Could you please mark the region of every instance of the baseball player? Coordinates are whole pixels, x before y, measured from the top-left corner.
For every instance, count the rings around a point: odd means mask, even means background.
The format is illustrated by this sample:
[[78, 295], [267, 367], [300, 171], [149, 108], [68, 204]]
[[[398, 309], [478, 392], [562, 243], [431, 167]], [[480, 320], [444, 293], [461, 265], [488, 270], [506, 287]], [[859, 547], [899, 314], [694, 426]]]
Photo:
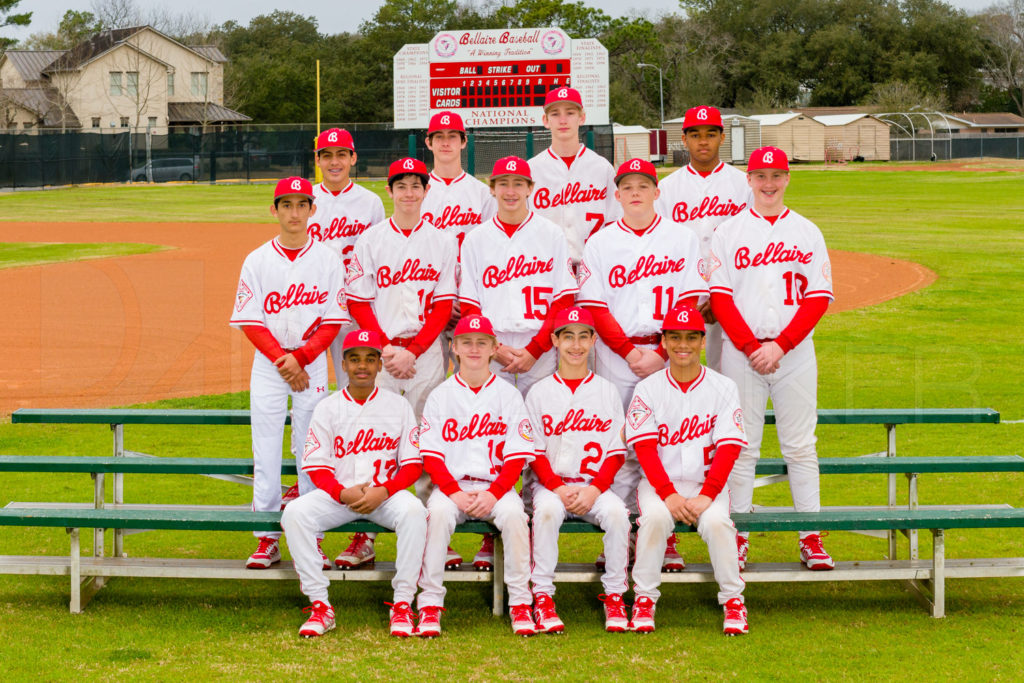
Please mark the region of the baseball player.
[[402, 396], [374, 385], [381, 368], [381, 340], [374, 331], [358, 330], [349, 333], [343, 342], [343, 368], [349, 379], [348, 386], [320, 402], [314, 411], [306, 439], [301, 468], [312, 480], [317, 488], [287, 505], [280, 521], [300, 580], [300, 588], [312, 604], [303, 610], [311, 615], [298, 632], [305, 637], [317, 637], [335, 627], [334, 611], [328, 597], [329, 579], [325, 576], [316, 542], [317, 534], [360, 518], [395, 530], [397, 543], [396, 570], [392, 583], [394, 593], [390, 611], [390, 635], [401, 637], [414, 635], [413, 613], [409, 605], [414, 597], [422, 560], [426, 527], [426, 510], [417, 498], [406, 490], [421, 473], [421, 460], [418, 448], [418, 425], [410, 404]]
[[[241, 329], [256, 348], [250, 383], [251, 434], [254, 459], [253, 509], [260, 512], [281, 510], [281, 447], [289, 395], [292, 400], [291, 452], [301, 454], [309, 422], [316, 404], [327, 395], [328, 382], [325, 350], [349, 318], [344, 292], [344, 275], [333, 252], [308, 236], [305, 225], [315, 210], [311, 184], [305, 179], [293, 177], [277, 182], [271, 213], [281, 225], [279, 235], [250, 253], [243, 263], [230, 325]], [[280, 560], [277, 531], [257, 531], [258, 548], [247, 560], [248, 569], [265, 569]], [[300, 495], [314, 489], [308, 475], [299, 473], [298, 486]]]
[[[749, 159], [747, 178], [753, 194], [753, 207], [720, 225], [713, 235], [710, 275], [712, 309], [731, 343], [723, 345], [722, 372], [737, 383], [747, 423], [749, 445], [743, 449], [729, 481], [733, 512], [751, 512], [755, 465], [759, 457], [767, 398], [771, 397], [781, 451], [786, 462], [795, 510], [813, 512], [820, 510], [820, 490], [815, 431], [817, 416], [817, 366], [811, 333], [833, 298], [830, 260], [822, 234], [814, 224], [785, 206], [784, 198], [789, 179], [788, 160], [784, 151], [770, 146], [755, 150]], [[809, 570], [830, 570], [835, 564], [823, 547], [818, 531], [800, 532], [800, 559]], [[738, 535], [737, 544], [740, 566], [745, 565], [750, 543], [745, 534]]]
[[700, 355], [704, 345], [705, 327], [701, 314], [686, 302], [670, 310], [663, 321], [662, 344], [669, 356], [669, 368], [646, 378], [637, 385], [626, 414], [626, 442], [634, 447], [645, 476], [637, 491], [640, 514], [633, 576], [635, 601], [631, 613], [631, 629], [641, 632], [653, 632], [655, 607], [660, 593], [662, 555], [665, 541], [678, 521], [695, 527], [708, 548], [712, 568], [719, 587], [718, 600], [724, 611], [723, 632], [729, 636], [748, 633], [746, 610], [742, 593], [744, 586], [734, 552], [736, 532], [730, 516], [726, 482], [741, 448], [745, 446], [743, 417], [736, 385], [724, 376], [701, 365]]
[[628, 624], [622, 594], [627, 590], [626, 575], [630, 521], [625, 502], [609, 489], [616, 473], [624, 461], [626, 452], [622, 439], [623, 410], [617, 389], [610, 382], [588, 370], [587, 358], [596, 341], [593, 317], [584, 308], [572, 307], [559, 312], [551, 339], [558, 353], [558, 372], [534, 384], [526, 399], [526, 408], [534, 426], [535, 458], [524, 478], [523, 494], [528, 508], [532, 510], [533, 584], [536, 628], [543, 633], [565, 630], [554, 606], [554, 573], [558, 558], [559, 527], [567, 517], [581, 518], [604, 529], [604, 544], [607, 560], [602, 580], [606, 631], [624, 632]]
[[580, 92], [566, 85], [550, 90], [545, 98], [543, 124], [551, 133], [551, 146], [529, 160], [536, 186], [532, 196], [532, 207], [537, 213], [563, 228], [573, 263], [579, 263], [586, 240], [607, 223], [616, 220], [621, 215], [619, 206], [614, 199], [614, 169], [606, 159], [581, 143], [579, 137], [579, 127], [585, 123], [586, 117]]
[[518, 635], [532, 635], [536, 628], [531, 614], [530, 571], [530, 546], [527, 514], [515, 487], [524, 466], [534, 457], [532, 426], [519, 391], [490, 372], [490, 361], [497, 349], [497, 341], [489, 319], [469, 313], [461, 318], [455, 330], [453, 345], [461, 367], [429, 395], [420, 425], [420, 450], [425, 467], [436, 487], [429, 498], [426, 544], [420, 581], [418, 633], [429, 638], [440, 634], [440, 616], [446, 592], [443, 583], [447, 545], [457, 523], [471, 518], [492, 521], [501, 533], [505, 549], [504, 578], [508, 590], [513, 631]]
[[[719, 224], [745, 210], [751, 202], [750, 190], [744, 172], [719, 160], [719, 149], [723, 140], [724, 128], [719, 110], [707, 105], [690, 108], [685, 114], [683, 125], [683, 141], [690, 157], [690, 162], [661, 180], [659, 187], [661, 193], [654, 206], [661, 216], [688, 227], [697, 235], [702, 259], [709, 263], [712, 233]], [[707, 326], [706, 351], [707, 365], [719, 372], [721, 368], [722, 331], [711, 313], [709, 299], [703, 296], [697, 308], [704, 314]]]
[[[351, 133], [343, 129], [332, 128], [324, 131], [318, 136], [316, 144], [316, 162], [323, 175], [323, 181], [314, 188], [314, 203], [317, 208], [316, 215], [309, 218], [308, 231], [312, 237], [330, 247], [346, 268], [358, 237], [368, 227], [386, 219], [382, 200], [375, 193], [352, 182], [350, 178], [351, 171], [358, 161]], [[347, 377], [341, 369], [341, 346], [344, 336], [353, 328], [344, 327], [331, 345], [330, 351], [337, 387], [344, 388]]]
[[[676, 304], [685, 301], [696, 304], [699, 298], [708, 296], [703, 265], [695, 235], [656, 213], [654, 207], [659, 191], [655, 167], [648, 160], [632, 159], [621, 165], [615, 175], [616, 197], [623, 209], [623, 218], [601, 230], [587, 242], [578, 272], [580, 286], [579, 305], [592, 311], [600, 338], [596, 350], [596, 372], [618, 387], [623, 405], [628, 404], [637, 381], [665, 367], [659, 332], [666, 313]], [[641, 476], [639, 464], [631, 456], [619, 472], [612, 489], [624, 500], [635, 506], [635, 490]], [[682, 571], [686, 565], [676, 549], [675, 534], [668, 539], [664, 561], [665, 571]]]
[[529, 197], [533, 184], [529, 163], [518, 157], [504, 157], [495, 163], [490, 180], [491, 191], [498, 203], [498, 212], [495, 218], [471, 232], [464, 241], [462, 249], [462, 274], [459, 296], [463, 314], [482, 314], [492, 319], [499, 344], [491, 370], [517, 387], [524, 396], [534, 383], [555, 371], [555, 357], [551, 350], [550, 331], [558, 311], [572, 304], [577, 287], [563, 234], [558, 227], [529, 209]]
[[[360, 328], [372, 330], [385, 340], [382, 359], [385, 372], [378, 377], [378, 386], [403, 395], [412, 405], [416, 415], [420, 416], [427, 396], [444, 378], [445, 372], [439, 336], [452, 315], [452, 304], [456, 297], [455, 274], [457, 245], [455, 237], [437, 230], [420, 215], [420, 207], [427, 190], [427, 170], [423, 161], [403, 157], [390, 165], [387, 190], [394, 202], [394, 213], [390, 218], [367, 229], [358, 239], [350, 260], [346, 287], [351, 315]], [[334, 560], [338, 568], [351, 569], [375, 560], [375, 534], [356, 533], [347, 549]]]

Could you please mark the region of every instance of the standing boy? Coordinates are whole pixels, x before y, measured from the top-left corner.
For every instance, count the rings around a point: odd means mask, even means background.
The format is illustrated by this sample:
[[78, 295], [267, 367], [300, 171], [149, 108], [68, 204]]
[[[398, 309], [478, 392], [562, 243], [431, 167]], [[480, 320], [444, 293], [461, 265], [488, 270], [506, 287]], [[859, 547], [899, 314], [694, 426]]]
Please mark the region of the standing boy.
[[[230, 325], [241, 328], [256, 348], [250, 383], [251, 432], [254, 459], [253, 510], [260, 511], [280, 511], [282, 442], [289, 395], [292, 400], [291, 452], [302, 453], [305, 436], [315, 405], [328, 394], [326, 350], [342, 325], [349, 322], [344, 290], [344, 276], [334, 253], [308, 236], [305, 225], [314, 212], [312, 188], [308, 180], [295, 177], [278, 181], [270, 214], [279, 220], [280, 234], [248, 255], [243, 264]], [[265, 569], [280, 560], [277, 532], [255, 532], [259, 545], [246, 564], [251, 569]], [[300, 471], [298, 485], [300, 495], [312, 490], [314, 484]]]

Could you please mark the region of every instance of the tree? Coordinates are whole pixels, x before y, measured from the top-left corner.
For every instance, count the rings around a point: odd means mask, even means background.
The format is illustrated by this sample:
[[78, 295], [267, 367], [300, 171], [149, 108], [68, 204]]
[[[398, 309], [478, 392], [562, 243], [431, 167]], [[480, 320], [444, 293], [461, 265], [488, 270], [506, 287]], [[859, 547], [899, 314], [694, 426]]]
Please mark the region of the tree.
[[85, 11], [67, 10], [58, 26], [56, 32], [46, 33], [34, 33], [23, 43], [23, 47], [29, 49], [68, 50], [103, 29], [103, 25], [91, 12]]
[[873, 86], [870, 94], [864, 99], [863, 104], [871, 106], [882, 112], [940, 111], [947, 108], [948, 104], [940, 95], [924, 91], [909, 83], [902, 81], [890, 81]]
[[[28, 12], [17, 14], [11, 14], [20, 2], [20, 0], [0, 0], [0, 28], [7, 26], [26, 26], [30, 24], [32, 12]], [[0, 35], [0, 50], [13, 46], [17, 41], [13, 39], [5, 38]]]
[[1024, 115], [1024, 0], [1010, 0], [990, 8], [980, 19], [980, 25], [985, 41], [985, 73], [995, 88], [1005, 91], [1019, 114]]

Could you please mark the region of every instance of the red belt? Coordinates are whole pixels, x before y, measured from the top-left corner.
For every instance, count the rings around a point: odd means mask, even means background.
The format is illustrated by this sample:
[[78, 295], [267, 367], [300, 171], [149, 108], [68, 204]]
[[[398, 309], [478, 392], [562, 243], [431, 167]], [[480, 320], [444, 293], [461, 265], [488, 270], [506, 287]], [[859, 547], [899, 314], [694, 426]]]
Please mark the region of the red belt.
[[756, 340], [762, 344], [775, 341], [775, 338], [765, 338], [761, 339]]
[[562, 477], [561, 479], [564, 483], [571, 484], [582, 483], [586, 483], [587, 481], [586, 479], [578, 477], [574, 478], [570, 478]]
[[655, 335], [637, 336], [632, 336], [628, 337], [628, 341], [634, 345], [641, 344], [659, 344], [661, 340], [661, 335], [653, 334]]
[[415, 338], [414, 337], [406, 338], [397, 337], [390, 339], [389, 343], [393, 345], [399, 346], [405, 348], [409, 346], [413, 342]]
[[461, 478], [462, 481], [466, 481], [486, 483], [493, 483], [493, 481], [491, 480], [480, 478], [469, 476], [468, 475]]

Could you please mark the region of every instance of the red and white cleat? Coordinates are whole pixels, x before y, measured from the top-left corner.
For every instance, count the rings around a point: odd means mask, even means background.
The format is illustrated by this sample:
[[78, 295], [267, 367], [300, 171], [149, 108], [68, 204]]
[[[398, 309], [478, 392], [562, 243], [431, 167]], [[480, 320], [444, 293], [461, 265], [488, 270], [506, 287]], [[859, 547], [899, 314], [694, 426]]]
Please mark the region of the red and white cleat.
[[821, 570], [831, 570], [835, 567], [833, 558], [827, 553], [823, 547], [820, 534], [810, 534], [799, 541], [800, 555], [801, 562], [810, 570], [820, 571]]
[[279, 562], [281, 558], [278, 540], [270, 537], [260, 537], [258, 540], [258, 546], [256, 550], [247, 560], [246, 567], [250, 569], [267, 569], [272, 565]]
[[740, 571], [744, 571], [747, 560], [749, 549], [749, 543], [748, 536], [744, 534], [737, 534], [737, 538], [736, 540], [737, 546], [738, 562]]
[[632, 608], [632, 613], [629, 626], [632, 631], [642, 633], [653, 632], [655, 629], [654, 614], [656, 605], [650, 598], [644, 597], [637, 598]]
[[340, 554], [335, 559], [335, 565], [340, 569], [353, 569], [365, 565], [373, 563], [375, 559], [374, 540], [365, 533], [357, 532], [353, 536], [347, 549]]
[[419, 619], [415, 632], [419, 637], [432, 638], [441, 635], [440, 613], [446, 609], [439, 606], [427, 606], [420, 608], [418, 615]]
[[564, 631], [564, 624], [557, 614], [553, 600], [549, 595], [542, 593], [534, 595], [534, 616], [538, 633], [559, 633]]
[[299, 493], [298, 484], [296, 483], [289, 487], [282, 496], [281, 510], [285, 509], [286, 505], [299, 497]]
[[723, 633], [728, 636], [743, 635], [747, 634], [749, 630], [747, 619], [747, 611], [744, 603], [741, 598], [733, 598], [726, 603], [723, 607], [724, 611]]
[[415, 630], [413, 619], [413, 613], [408, 602], [401, 602], [399, 603], [387, 603], [390, 607], [389, 620], [390, 618], [390, 635], [397, 637], [408, 637], [413, 635]]
[[626, 632], [629, 628], [629, 623], [625, 604], [620, 594], [615, 594], [605, 595], [598, 595], [598, 599], [604, 603], [605, 623], [605, 630], [609, 632]]
[[332, 569], [332, 564], [329, 559], [324, 552], [322, 548], [322, 539], [318, 538], [316, 542], [318, 550], [321, 556], [323, 565], [322, 566], [323, 570], [328, 570]]
[[532, 616], [530, 605], [518, 605], [510, 606], [510, 614], [514, 635], [531, 636], [537, 633], [537, 628]]
[[681, 555], [677, 552], [676, 545], [677, 539], [676, 534], [672, 533], [669, 537], [667, 541], [665, 556], [664, 555], [662, 571], [671, 573], [680, 572], [685, 569], [685, 563]]
[[306, 638], [318, 637], [335, 628], [335, 617], [333, 609], [330, 605], [320, 601], [316, 601], [311, 605], [303, 609], [303, 613], [310, 613], [310, 616], [302, 626], [299, 631], [299, 635]]
[[476, 571], [493, 571], [494, 551], [494, 534], [483, 534], [481, 546], [474, 558], [473, 564]]
[[463, 561], [463, 559], [461, 555], [449, 546], [448, 545], [445, 565], [445, 569], [456, 569], [460, 568]]

